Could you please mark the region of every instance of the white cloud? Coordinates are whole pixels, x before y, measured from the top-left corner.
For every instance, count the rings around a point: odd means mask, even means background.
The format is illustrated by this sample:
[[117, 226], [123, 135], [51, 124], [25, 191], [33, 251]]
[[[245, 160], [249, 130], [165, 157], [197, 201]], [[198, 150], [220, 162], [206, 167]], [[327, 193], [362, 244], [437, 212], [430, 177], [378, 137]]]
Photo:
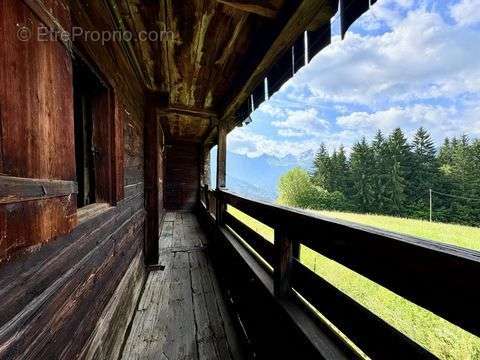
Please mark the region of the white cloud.
[[400, 7], [405, 8], [411, 8], [415, 3], [415, 1], [413, 0], [396, 0], [396, 2]]
[[463, 0], [458, 3], [451, 6], [450, 11], [452, 18], [459, 24], [463, 26], [473, 25], [480, 22], [480, 0]]
[[[353, 144], [363, 136], [371, 139], [378, 128], [389, 134], [395, 127], [402, 127], [410, 139], [420, 126], [427, 128], [438, 145], [446, 137], [458, 136], [465, 132], [476, 137], [480, 136], [480, 57], [480, 30], [465, 26], [473, 23], [478, 15], [480, 5], [468, 10], [468, 6], [478, 4], [480, 0], [461, 0], [454, 6], [445, 6], [442, 10], [449, 10], [457, 23], [447, 23], [435, 9], [429, 0], [421, 1], [414, 11], [415, 2], [411, 0], [381, 0], [360, 21], [364, 31], [360, 34], [351, 31], [343, 42], [337, 36], [334, 42], [317, 56], [309, 66], [303, 69], [271, 100], [260, 107], [259, 114], [263, 113], [277, 132], [267, 135], [256, 134], [251, 128], [236, 129], [229, 138], [229, 150], [250, 157], [268, 155], [280, 158], [290, 155], [297, 157], [317, 151], [319, 144], [324, 142], [331, 151], [343, 144], [348, 152]], [[386, 27], [392, 29], [381, 35], [369, 35], [368, 31]], [[331, 119], [333, 111], [341, 115], [335, 119]]]
[[300, 157], [307, 153], [316, 151], [319, 143], [313, 140], [309, 141], [279, 141], [253, 132], [245, 128], [237, 128], [229, 134], [228, 143], [229, 151], [238, 154], [247, 156], [251, 158], [255, 158], [264, 155], [272, 156], [278, 158], [283, 158], [290, 155], [296, 157]]
[[[311, 108], [306, 110], [292, 111], [287, 111], [288, 116], [285, 120], [277, 121], [273, 121], [272, 125], [278, 128], [290, 131], [283, 131], [283, 134], [300, 134], [312, 136], [317, 136], [323, 133], [329, 127], [329, 123], [327, 120], [320, 118], [316, 109]], [[282, 135], [281, 129], [278, 134]]]
[[467, 93], [480, 93], [480, 46], [474, 46], [480, 43], [480, 32], [447, 24], [439, 14], [421, 8], [408, 13], [390, 32], [375, 36], [364, 36], [351, 32], [343, 42], [335, 41], [312, 61], [308, 70], [299, 73], [292, 83], [293, 87], [304, 87], [307, 83], [317, 102], [351, 103], [364, 104], [373, 107], [380, 102], [398, 102], [455, 97]]
[[458, 136], [463, 133], [479, 133], [480, 129], [474, 129], [475, 125], [474, 115], [476, 108], [469, 108], [461, 111], [454, 107], [447, 107], [428, 105], [417, 105], [406, 107], [394, 107], [386, 110], [369, 113], [365, 112], [355, 112], [346, 116], [337, 117], [337, 124], [345, 129], [355, 130], [359, 133], [368, 137], [372, 137], [375, 131], [379, 129], [385, 133], [389, 133], [395, 128], [400, 127], [406, 132], [407, 136], [412, 137], [416, 130], [422, 126], [428, 130], [436, 142], [439, 143], [446, 137]]
[[266, 101], [261, 104], [258, 110], [273, 117], [284, 116], [285, 114], [284, 110], [281, 107], [275, 106], [269, 101]]
[[277, 131], [278, 135], [285, 137], [303, 137], [305, 136], [305, 132], [303, 131], [299, 131], [291, 129], [281, 129]]

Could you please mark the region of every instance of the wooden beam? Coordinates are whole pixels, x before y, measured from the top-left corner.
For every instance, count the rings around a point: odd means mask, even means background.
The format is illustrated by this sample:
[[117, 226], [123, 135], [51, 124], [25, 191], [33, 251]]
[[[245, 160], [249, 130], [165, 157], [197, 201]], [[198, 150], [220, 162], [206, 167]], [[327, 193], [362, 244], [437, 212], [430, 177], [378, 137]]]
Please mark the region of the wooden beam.
[[460, 248], [455, 246], [393, 233], [349, 222], [311, 214], [300, 210], [287, 208], [260, 201], [248, 199], [227, 191], [219, 191], [223, 202], [234, 207], [268, 226], [276, 228], [280, 224], [287, 226], [293, 242], [299, 242], [322, 255], [341, 264], [410, 301], [438, 315], [475, 335], [480, 335], [480, 323], [477, 308], [480, 301], [480, 291], [473, 287], [469, 275], [480, 272], [480, 255], [475, 251]]
[[282, 298], [288, 296], [291, 292], [290, 275], [291, 275], [293, 248], [291, 239], [288, 235], [288, 232], [281, 226], [274, 228], [275, 239], [274, 240], [274, 250], [275, 248], [274, 257], [274, 290], [275, 296]]
[[217, 0], [218, 2], [246, 12], [253, 13], [265, 17], [274, 18], [277, 14], [279, 9], [278, 5], [279, 1], [272, 1], [244, 0]]
[[[242, 88], [225, 109], [223, 116], [221, 121], [229, 121], [236, 110], [247, 98], [252, 93], [254, 89], [262, 80], [270, 68], [279, 58], [283, 54], [285, 50], [292, 46], [298, 37], [319, 17], [319, 13], [329, 13], [333, 12], [327, 0], [304, 0], [290, 19], [279, 35], [258, 65], [255, 70]], [[230, 131], [233, 127], [234, 123], [230, 122], [228, 128]]]
[[216, 208], [216, 220], [218, 225], [222, 225], [224, 220], [224, 215], [226, 208], [226, 206], [220, 193], [221, 190], [225, 189], [226, 185], [226, 167], [227, 145], [227, 129], [224, 122], [218, 125], [218, 135], [217, 158], [217, 173], [216, 186], [218, 197], [217, 195]]
[[272, 267], [274, 266], [275, 258], [275, 252], [274, 245], [252, 229], [244, 223], [229, 213], [227, 212], [224, 217], [225, 223], [229, 228], [233, 229], [236, 234], [244, 241], [254, 249], [262, 259], [262, 260], [266, 262]]
[[210, 182], [211, 174], [211, 170], [210, 163], [211, 159], [210, 154], [210, 149], [207, 148], [201, 144], [201, 152], [202, 160], [200, 168], [200, 174], [201, 188], [205, 187], [206, 185], [209, 189], [211, 186], [211, 180]]
[[218, 152], [217, 159], [217, 182], [216, 187], [218, 190], [226, 187], [226, 164], [227, 140], [226, 138], [227, 134], [227, 130], [224, 122], [218, 126], [218, 141], [217, 154]]
[[72, 53], [73, 45], [70, 33], [65, 30], [63, 26], [47, 8], [45, 4], [41, 1], [35, 0], [23, 0], [23, 1], [37, 17], [52, 33], [59, 34], [58, 39], [62, 43], [69, 53]]
[[214, 147], [217, 141], [218, 137], [217, 138], [218, 128], [218, 122], [215, 126], [211, 126], [211, 128], [206, 133], [202, 142], [204, 147], [209, 149], [209, 150]]
[[163, 138], [161, 135], [160, 123], [157, 119], [157, 113], [156, 104], [152, 103], [151, 99], [147, 96], [147, 106], [145, 114], [144, 150], [145, 156], [144, 170], [145, 174], [145, 199], [147, 211], [145, 245], [145, 258], [146, 264], [150, 266], [158, 264], [159, 256], [160, 217], [163, 209], [159, 208], [160, 198], [164, 197], [159, 185], [159, 179], [163, 176], [160, 172], [160, 165], [163, 161], [161, 150], [163, 146], [161, 142]]
[[217, 113], [213, 111], [208, 110], [194, 107], [185, 106], [177, 104], [178, 105], [169, 105], [159, 110], [160, 114], [171, 115], [169, 114], [188, 116], [194, 118], [209, 119], [209, 120], [213, 119], [217, 119]]
[[0, 204], [7, 204], [39, 200], [43, 200], [51, 198], [67, 196], [78, 192], [77, 184], [72, 181], [51, 180], [43, 179], [34, 179], [22, 178], [0, 175]]
[[[148, 75], [148, 71], [145, 70], [142, 66], [133, 47], [132, 42], [126, 41], [122, 41], [120, 44], [126, 56], [136, 75], [140, 82], [148, 88], [154, 88], [154, 84], [151, 83], [151, 79]], [[117, 3], [113, 0], [106, 0], [106, 4], [110, 11], [113, 19], [117, 28], [123, 33], [127, 33], [127, 27], [123, 20], [122, 14], [120, 14]]]

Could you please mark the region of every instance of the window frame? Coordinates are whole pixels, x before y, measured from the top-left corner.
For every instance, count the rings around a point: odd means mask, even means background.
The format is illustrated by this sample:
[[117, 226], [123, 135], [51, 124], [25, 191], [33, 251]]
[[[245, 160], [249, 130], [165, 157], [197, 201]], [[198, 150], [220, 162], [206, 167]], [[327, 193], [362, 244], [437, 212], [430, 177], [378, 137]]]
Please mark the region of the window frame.
[[[77, 56], [72, 61], [72, 87], [75, 92], [76, 85], [74, 79], [76, 69], [81, 68], [81, 71], [88, 71], [88, 75], [92, 77], [99, 86], [96, 92], [92, 97], [91, 111], [92, 133], [92, 143], [94, 150], [94, 165], [95, 201], [88, 206], [107, 203], [115, 207], [124, 197], [124, 134], [122, 113], [119, 108], [117, 97], [114, 88], [109, 80], [93, 65], [93, 63], [80, 54], [76, 54]], [[74, 145], [72, 150], [76, 152], [76, 145]], [[76, 95], [73, 101], [77, 101]], [[76, 135], [73, 141], [77, 141]], [[75, 152], [75, 160], [78, 156]], [[74, 127], [76, 120], [74, 117]], [[76, 181], [78, 184], [78, 178], [76, 177]], [[77, 211], [83, 208], [77, 208]]]

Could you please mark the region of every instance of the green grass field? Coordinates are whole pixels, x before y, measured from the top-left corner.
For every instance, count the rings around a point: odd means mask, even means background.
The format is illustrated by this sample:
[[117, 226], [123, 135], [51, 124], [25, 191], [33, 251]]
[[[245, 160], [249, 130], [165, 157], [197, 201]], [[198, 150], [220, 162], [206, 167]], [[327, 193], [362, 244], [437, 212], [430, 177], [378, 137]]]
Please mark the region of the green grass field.
[[[399, 330], [429, 350], [441, 359], [480, 359], [480, 339], [430, 312], [408, 301], [364, 277], [337, 263], [313, 251], [306, 247], [302, 246], [301, 253], [301, 261], [329, 282]], [[319, 212], [321, 215], [359, 223], [395, 232], [460, 246], [480, 251], [480, 228], [476, 228], [449, 224], [431, 223], [423, 221], [383, 216], [330, 212]], [[273, 229], [261, 223], [236, 209], [229, 207], [228, 211], [245, 223], [272, 243], [275, 235]]]

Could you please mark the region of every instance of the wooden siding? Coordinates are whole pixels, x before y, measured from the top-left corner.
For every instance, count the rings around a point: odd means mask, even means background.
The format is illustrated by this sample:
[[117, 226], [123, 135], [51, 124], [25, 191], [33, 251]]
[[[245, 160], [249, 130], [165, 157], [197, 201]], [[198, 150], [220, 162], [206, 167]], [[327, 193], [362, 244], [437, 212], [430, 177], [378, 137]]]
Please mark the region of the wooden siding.
[[[0, 129], [1, 147], [0, 172], [6, 176], [47, 180], [52, 179], [72, 181], [75, 177], [73, 122], [72, 66], [69, 55], [64, 46], [56, 42], [19, 41], [17, 35], [18, 30], [25, 26], [35, 36], [35, 31], [42, 23], [22, 1], [6, 0], [0, 3], [0, 83]], [[0, 241], [0, 262], [19, 249], [49, 241], [52, 237], [68, 233], [76, 224], [75, 212], [76, 208], [75, 196], [59, 196], [59, 197], [32, 201], [27, 203], [0, 204], [0, 217], [4, 219], [2, 234]], [[62, 20], [68, 27], [69, 21], [68, 13], [62, 13]]]
[[199, 197], [200, 175], [200, 149], [197, 143], [177, 142], [166, 145], [166, 173], [165, 208], [169, 210], [191, 210], [195, 207]]
[[156, 265], [158, 262], [158, 242], [161, 223], [164, 213], [163, 184], [164, 162], [164, 136], [160, 122], [157, 117], [157, 110], [153, 103], [152, 98], [148, 102], [145, 122], [146, 126], [145, 137], [145, 187], [146, 207], [148, 208], [145, 250], [146, 261], [148, 265]]
[[[0, 2], [0, 182], [0, 296], [3, 302], [0, 317], [0, 358], [40, 358], [73, 359], [98, 354], [104, 355], [118, 352], [118, 343], [125, 332], [132, 312], [126, 311], [134, 302], [134, 292], [122, 290], [121, 281], [138, 284], [143, 267], [142, 251], [145, 231], [144, 179], [144, 98], [143, 87], [132, 68], [121, 44], [113, 41], [102, 46], [101, 42], [75, 42], [75, 56], [83, 56], [99, 75], [112, 94], [113, 142], [108, 152], [112, 159], [112, 204], [95, 204], [77, 212], [75, 190], [74, 118], [73, 113], [72, 54], [61, 41], [17, 41], [18, 25], [36, 29], [42, 20], [52, 19], [68, 31], [73, 24], [86, 30], [115, 28], [109, 9], [100, 1], [44, 1], [45, 7], [34, 1], [5, 0]], [[52, 180], [62, 180], [56, 190], [49, 187]], [[99, 347], [98, 339], [109, 339], [109, 343]], [[52, 9], [52, 15], [45, 13], [45, 9]]]
[[118, 359], [128, 330], [128, 326], [135, 312], [137, 304], [145, 282], [146, 274], [142, 255], [139, 253], [132, 262], [121, 282], [105, 309], [92, 335], [88, 345], [85, 349], [81, 357], [87, 360], [91, 360]]

